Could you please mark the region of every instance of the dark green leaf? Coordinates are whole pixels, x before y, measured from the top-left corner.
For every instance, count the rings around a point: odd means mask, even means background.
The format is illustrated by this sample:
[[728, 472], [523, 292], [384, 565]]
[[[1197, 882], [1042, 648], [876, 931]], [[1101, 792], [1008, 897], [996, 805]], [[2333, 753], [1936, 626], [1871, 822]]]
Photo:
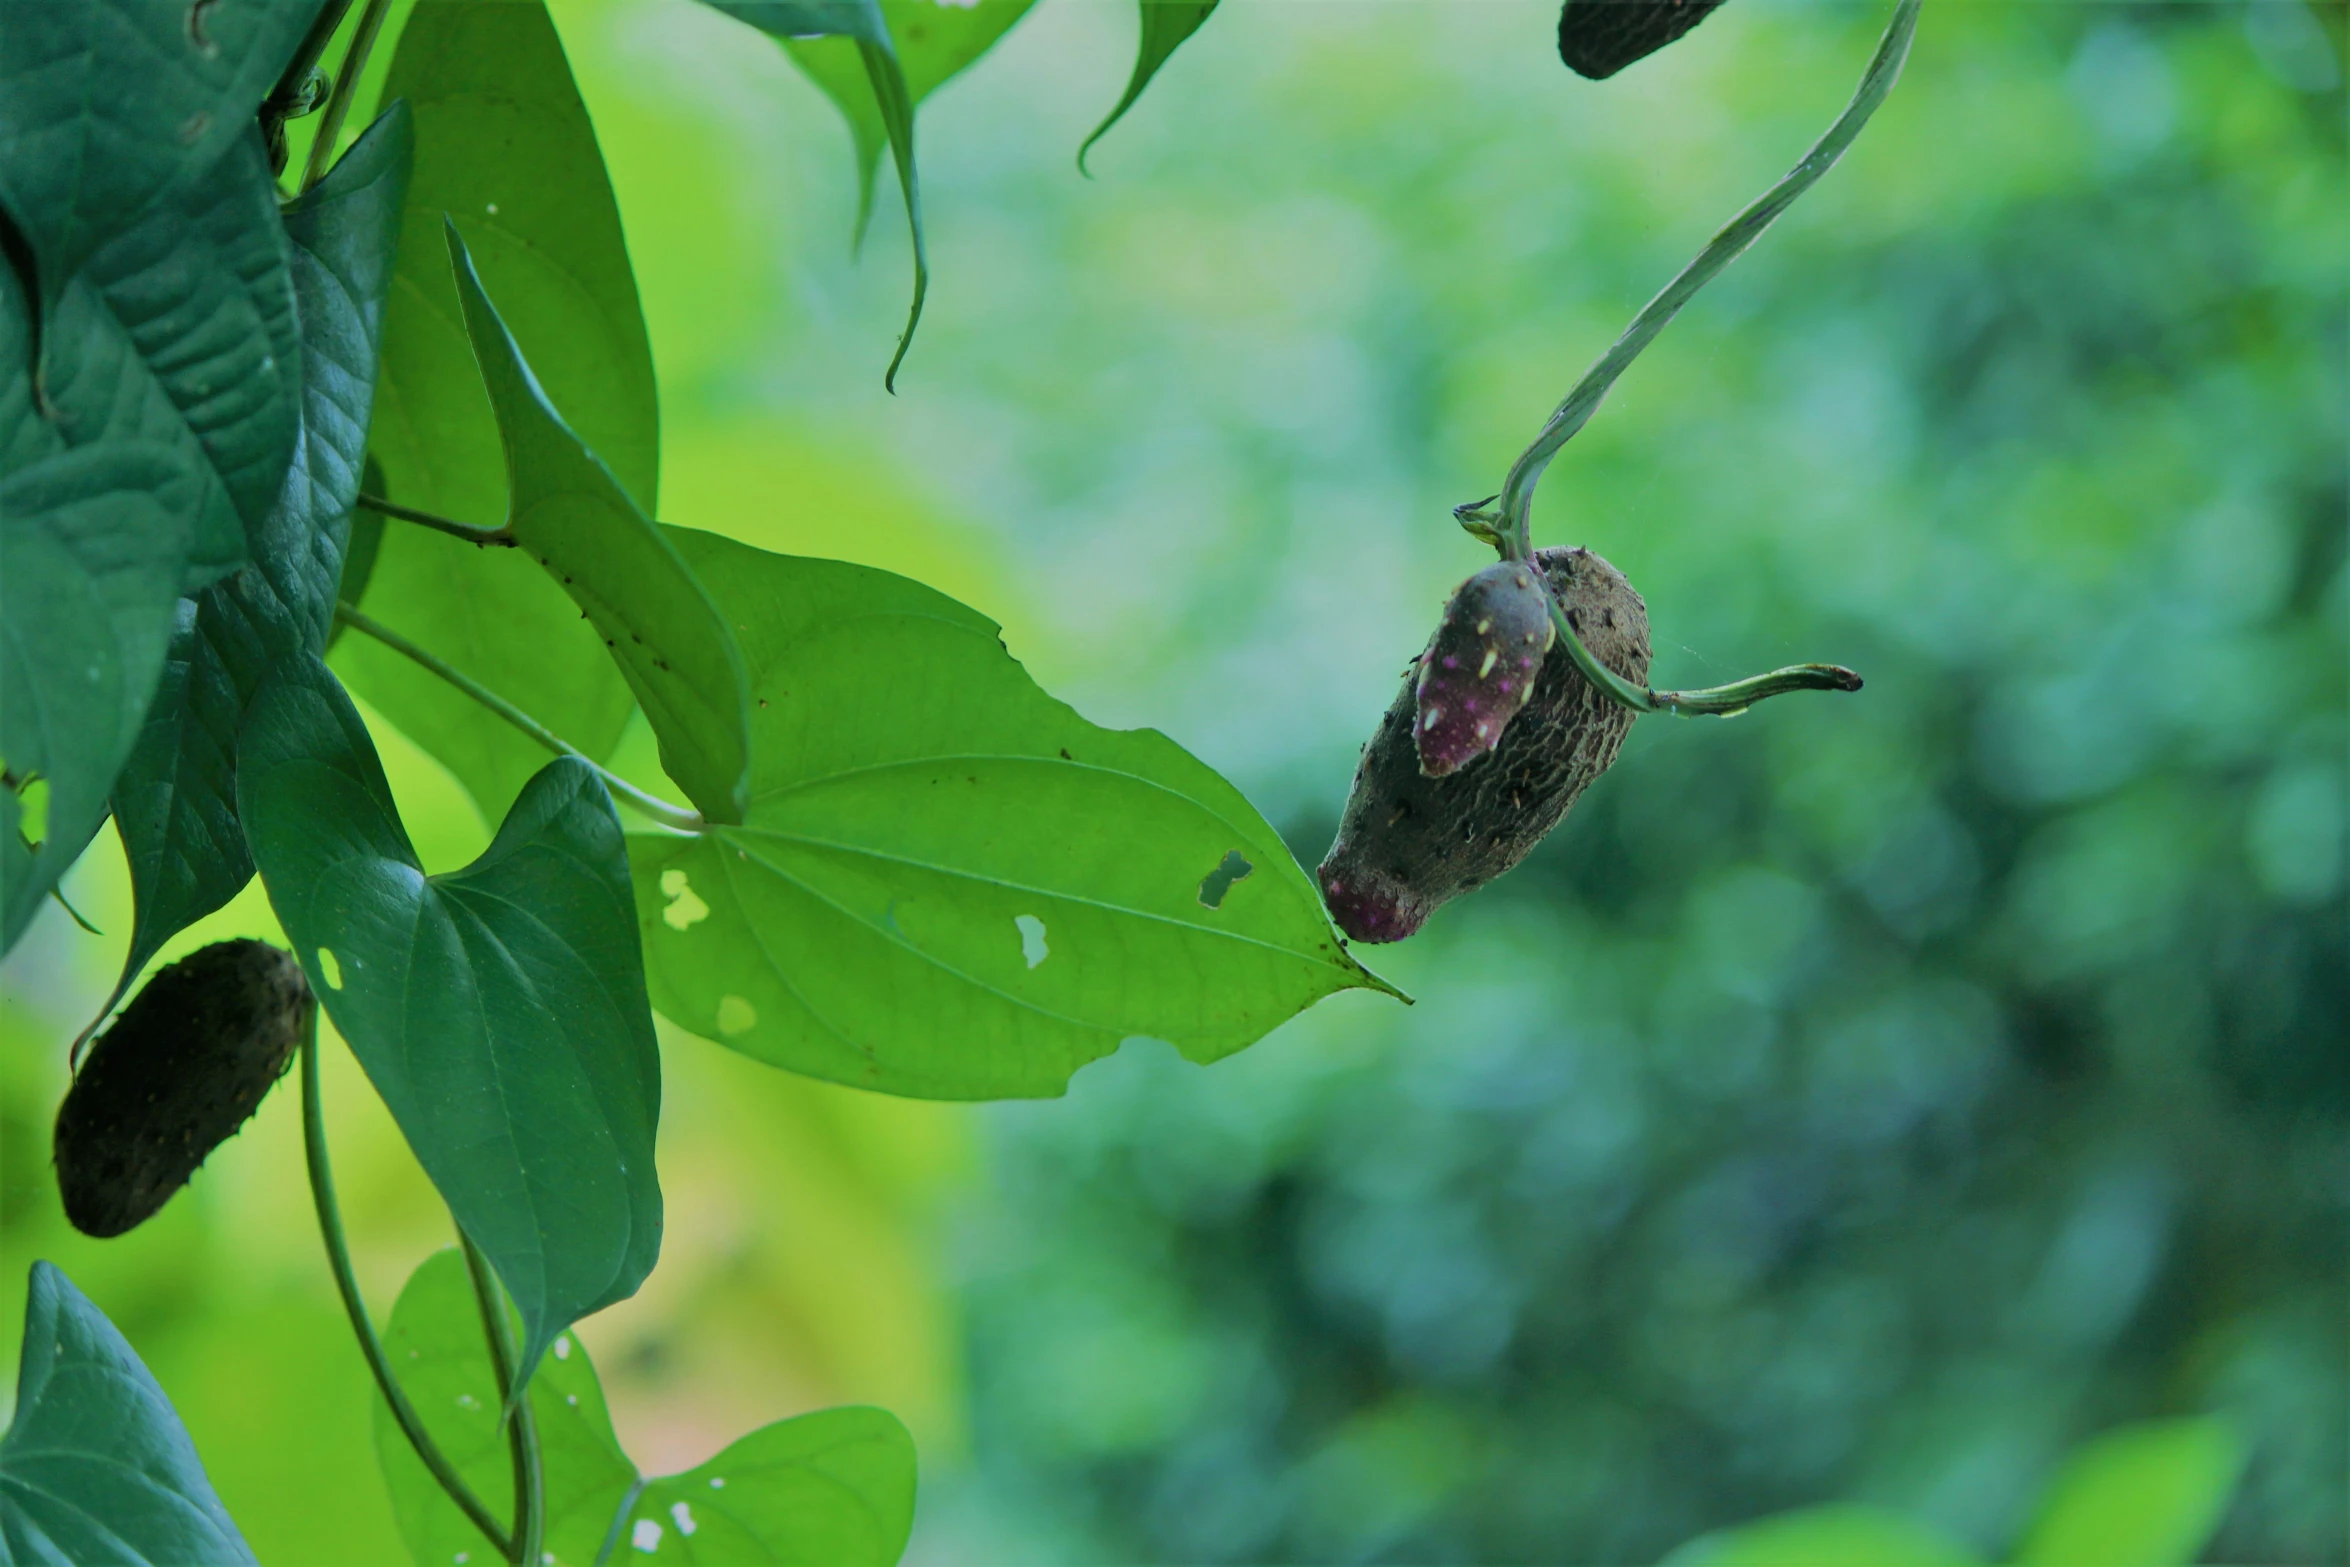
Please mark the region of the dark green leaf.
[[1898, 1513], [1876, 1507], [1850, 1504], [1831, 1504], [1792, 1512], [1700, 1537], [1671, 1553], [1660, 1567], [1975, 1567], [1980, 1558], [1938, 1531]]
[[[485, 527], [506, 515], [506, 478], [498, 430], [468, 343], [441, 223], [452, 214], [549, 398], [644, 512], [657, 512], [658, 421], [652, 361], [616, 207], [592, 129], [553, 26], [539, 0], [420, 0], [405, 27], [383, 93], [408, 99], [416, 118], [417, 154], [386, 328], [372, 448], [392, 500]], [[617, 745], [634, 705], [626, 682], [559, 585], [516, 551], [483, 550], [407, 523], [388, 525], [367, 591], [367, 611], [548, 725], [584, 754], [601, 760]], [[356, 692], [459, 777], [490, 821], [498, 818], [545, 755], [497, 718], [416, 665], [361, 636], [338, 643], [334, 661]]]
[[2015, 1560], [2026, 1567], [2181, 1567], [2198, 1560], [2226, 1510], [2244, 1463], [2243, 1443], [2232, 1428], [2218, 1419], [2200, 1418], [2138, 1424], [2107, 1432], [2074, 1454], [2057, 1477]]
[[[503, 1518], [512, 1489], [509, 1448], [500, 1416], [503, 1402], [487, 1352], [483, 1323], [462, 1254], [452, 1247], [428, 1257], [405, 1284], [392, 1313], [384, 1341], [397, 1377], [432, 1438], [478, 1497]], [[619, 1447], [595, 1372], [577, 1339], [562, 1334], [532, 1380], [528, 1394], [539, 1437], [546, 1488], [546, 1549], [562, 1567], [586, 1567], [600, 1550], [620, 1502], [637, 1480], [637, 1471]], [[446, 1496], [410, 1446], [380, 1394], [374, 1402], [376, 1447], [402, 1536], [419, 1567], [446, 1567], [462, 1554], [488, 1567], [500, 1560], [494, 1546]]]
[[186, 0], [34, 0], [0, 6], [0, 206], [15, 220], [37, 263], [44, 307], [56, 304], [67, 281], [100, 245], [160, 201], [217, 165], [232, 143], [250, 134], [255, 114], [320, 9], [323, 0], [250, 0], [234, 5], [193, 6]]
[[197, 522], [189, 587], [201, 586], [246, 560], [286, 478], [300, 421], [300, 354], [288, 240], [257, 128], [231, 145], [213, 167], [182, 183], [135, 222], [101, 244], [62, 288], [44, 327], [38, 375], [62, 439], [76, 447], [126, 438], [171, 440], [188, 448], [217, 476]]
[[374, 390], [376, 351], [413, 142], [406, 107], [395, 103], [319, 183], [286, 211], [303, 348], [303, 421], [295, 459], [263, 528], [256, 560], [184, 606], [161, 685], [132, 756], [115, 785], [113, 803], [131, 874], [137, 913], [124, 968], [104, 1015], [166, 939], [233, 898], [253, 873], [235, 807], [234, 744], [248, 701], [278, 659], [322, 653], [330, 625]]
[[1082, 171], [1088, 151], [1136, 103], [1162, 65], [1203, 24], [1216, 7], [1218, 0], [1139, 0], [1140, 28], [1136, 61], [1126, 89], [1106, 119], [1089, 135], [1079, 149], [1078, 162]]
[[[341, 580], [337, 592], [337, 606], [358, 607], [364, 599], [381, 543], [386, 519], [378, 512], [362, 508], [352, 512]], [[370, 457], [363, 468], [360, 487], [365, 494], [380, 495], [384, 486], [380, 468]], [[329, 632], [328, 645], [330, 651], [347, 628], [338, 620]]]
[[748, 764], [748, 702], [743, 662], [732, 635], [709, 596], [674, 548], [552, 406], [488, 297], [453, 223], [445, 234], [471, 339], [504, 440], [510, 501], [507, 523], [522, 551], [537, 559], [584, 611], [629, 682], [657, 737], [664, 768], [710, 821], [741, 821]]
[[[202, 479], [181, 451], [156, 443], [116, 441], [53, 454], [0, 478], [0, 771], [0, 951], [13, 945], [46, 895], [104, 821], [108, 791], [134, 743], [163, 667], [188, 548], [189, 525]], [[11, 302], [0, 297], [0, 320]]]
[[[1158, 732], [1101, 730], [1034, 686], [983, 616], [912, 581], [856, 565], [775, 555], [710, 535], [668, 530], [737, 629], [755, 696], [750, 806], [745, 823], [690, 838], [637, 837], [630, 843], [649, 977], [658, 1008], [684, 1027], [791, 1070], [897, 1094], [959, 1099], [1059, 1094], [1075, 1069], [1138, 1034], [1166, 1038], [1201, 1062], [1240, 1049], [1324, 994], [1380, 983], [1348, 957], [1282, 840], [1232, 786]], [[1235, 850], [1252, 866], [1208, 908], [1201, 888]]]
[[487, 1255], [520, 1309], [527, 1333], [519, 1377], [569, 1322], [633, 1293], [657, 1257], [662, 1211], [653, 1158], [660, 1072], [633, 925], [619, 820], [594, 770], [574, 758], [557, 759], [528, 783], [488, 849], [465, 870], [426, 878], [402, 827], [362, 719], [321, 663], [283, 660], [253, 699], [238, 745], [238, 808], [274, 910], [319, 996], [463, 1229]]
[[[805, 1563], [812, 1567], [887, 1567], [902, 1555], [910, 1531], [916, 1478], [914, 1450], [902, 1425], [883, 1410], [851, 1407], [823, 1411], [764, 1427], [688, 1473], [643, 1483], [614, 1436], [598, 1379], [584, 1346], [566, 1335], [543, 1365], [529, 1392], [540, 1439], [547, 1494], [546, 1553], [561, 1567], [612, 1559], [712, 1564]], [[428, 1259], [410, 1279], [393, 1311], [386, 1342], [392, 1362], [435, 1440], [480, 1497], [510, 1495], [509, 1458], [498, 1420], [499, 1398], [462, 1257], [451, 1249]], [[404, 1540], [419, 1567], [440, 1567], [462, 1557], [488, 1564], [495, 1550], [434, 1483], [379, 1398], [376, 1407], [376, 1442]]]
[[108, 1319], [53, 1265], [37, 1261], [32, 1268], [13, 1424], [0, 1442], [0, 1561], [75, 1567], [253, 1563], [256, 1559], [218, 1500], [185, 1429], [159, 1385]]

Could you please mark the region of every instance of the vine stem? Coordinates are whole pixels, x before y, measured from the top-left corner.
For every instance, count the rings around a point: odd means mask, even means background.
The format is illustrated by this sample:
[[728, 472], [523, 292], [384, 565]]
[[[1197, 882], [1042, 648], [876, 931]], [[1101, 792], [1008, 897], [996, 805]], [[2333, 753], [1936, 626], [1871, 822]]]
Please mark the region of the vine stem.
[[684, 833], [699, 833], [705, 825], [698, 813], [679, 808], [613, 774], [502, 697], [393, 630], [347, 604], [338, 602], [334, 612], [336, 621], [370, 637], [406, 657], [470, 697], [555, 754], [577, 758], [595, 770], [611, 792], [625, 799], [635, 810], [663, 826]]
[[542, 1557], [545, 1507], [543, 1463], [527, 1388], [514, 1389], [516, 1351], [504, 1295], [489, 1264], [472, 1239], [460, 1229], [461, 1246], [480, 1310], [494, 1374], [501, 1393], [514, 1478], [516, 1528], [503, 1548], [512, 1567], [533, 1567]]
[[[1618, 378], [1702, 287], [1723, 271], [1838, 161], [1889, 94], [1900, 75], [1914, 37], [1922, 0], [1899, 0], [1876, 51], [1849, 104], [1791, 171], [1728, 224], [1644, 307], [1604, 355], [1587, 370], [1510, 469], [1499, 496], [1456, 509], [1456, 519], [1512, 560], [1531, 560], [1531, 507], [1534, 490], [1551, 461], [1592, 417]], [[1556, 631], [1579, 670], [1612, 699], [1637, 711], [1728, 716], [1768, 697], [1803, 689], [1859, 690], [1860, 677], [1835, 665], [1798, 665], [1702, 691], [1662, 692], [1629, 683], [1597, 663], [1555, 601], [1551, 612]]]
[[390, 0], [366, 0], [351, 42], [336, 76], [305, 162], [300, 189], [307, 190], [316, 184], [332, 165], [341, 129], [358, 92], [359, 79], [390, 7]]
[[300, 1050], [304, 1139], [309, 1180], [330, 1266], [341, 1300], [377, 1386], [406, 1438], [435, 1481], [500, 1552], [512, 1557], [512, 1537], [501, 1527], [434, 1442], [394, 1374], [385, 1349], [366, 1310], [353, 1269], [334, 1188], [325, 1138], [317, 1031], [317, 1010], [314, 1002], [308, 1031]]
[[418, 509], [404, 506], [381, 497], [360, 493], [355, 497], [355, 505], [395, 519], [417, 524], [481, 546], [513, 547], [519, 542], [509, 527], [490, 528], [461, 522]]

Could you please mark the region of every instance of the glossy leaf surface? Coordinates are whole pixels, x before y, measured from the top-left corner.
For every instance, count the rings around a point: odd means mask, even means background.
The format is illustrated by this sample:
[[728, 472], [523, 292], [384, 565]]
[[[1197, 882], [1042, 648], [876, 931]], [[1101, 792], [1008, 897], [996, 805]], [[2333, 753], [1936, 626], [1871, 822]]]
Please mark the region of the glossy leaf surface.
[[487, 295], [453, 225], [445, 232], [470, 335], [502, 434], [509, 476], [509, 526], [523, 552], [535, 558], [579, 605], [630, 683], [658, 739], [664, 768], [710, 821], [740, 822], [749, 762], [744, 668], [732, 634], [704, 589], [676, 550], [554, 409]]
[[[646, 1559], [694, 1564], [803, 1563], [811, 1567], [887, 1567], [901, 1556], [912, 1525], [916, 1456], [903, 1426], [883, 1410], [853, 1407], [821, 1411], [761, 1428], [686, 1474], [644, 1482], [617, 1442], [596, 1374], [584, 1345], [565, 1335], [541, 1367], [529, 1394], [540, 1438], [547, 1497], [546, 1552], [558, 1566]], [[408, 1281], [394, 1310], [386, 1340], [392, 1363], [435, 1440], [479, 1496], [501, 1500], [510, 1494], [510, 1467], [480, 1318], [461, 1257], [452, 1249], [429, 1258]], [[494, 1548], [436, 1486], [379, 1397], [375, 1417], [376, 1443], [404, 1540], [419, 1567], [439, 1567], [463, 1555], [481, 1563], [495, 1560]]]
[[[898, 1094], [953, 1099], [1057, 1095], [1077, 1068], [1139, 1034], [1167, 1039], [1201, 1062], [1237, 1051], [1324, 994], [1379, 983], [1348, 957], [1280, 837], [1232, 786], [1158, 732], [1102, 730], [1037, 688], [980, 614], [906, 578], [843, 563], [775, 555], [708, 534], [670, 529], [740, 637], [753, 688], [753, 772], [747, 821], [690, 838], [633, 838], [631, 848], [650, 985], [659, 1010], [686, 1028], [792, 1071]], [[1251, 867], [1207, 906], [1202, 887], [1235, 852]]]
[[658, 1254], [662, 1206], [652, 1158], [660, 1073], [631, 916], [620, 824], [600, 781], [583, 762], [558, 758], [529, 782], [483, 856], [460, 871], [427, 878], [400, 822], [364, 722], [324, 666], [310, 658], [281, 664], [253, 699], [238, 746], [238, 808], [273, 907], [316, 992], [458, 1221], [495, 1266], [526, 1324], [522, 1375], [569, 1322], [633, 1293]]
[[[386, 324], [372, 450], [392, 500], [464, 522], [494, 527], [507, 513], [506, 472], [498, 431], [468, 340], [442, 226], [452, 216], [549, 398], [643, 511], [657, 505], [658, 419], [652, 363], [619, 218], [594, 133], [553, 25], [539, 0], [420, 0], [405, 27], [384, 88], [385, 99], [406, 98], [415, 116], [417, 151]], [[535, 716], [588, 756], [603, 759], [618, 742], [634, 704], [627, 684], [562, 588], [517, 551], [485, 550], [407, 523], [387, 524], [364, 600], [366, 611]], [[478, 705], [391, 651], [356, 635], [337, 642], [334, 663], [358, 694], [458, 776], [489, 820], [496, 821], [546, 754]]]
[[2058, 1567], [2093, 1562], [2102, 1567], [2185, 1567], [2198, 1559], [2224, 1514], [2244, 1464], [2243, 1443], [2226, 1423], [2206, 1418], [2146, 1423], [2107, 1432], [2076, 1453], [2058, 1474], [2016, 1559], [2027, 1567]]
[[1153, 78], [1174, 52], [1196, 32], [1215, 9], [1219, 0], [1138, 0], [1139, 30], [1136, 61], [1127, 86], [1111, 112], [1080, 146], [1078, 161], [1082, 170], [1088, 152], [1137, 102]]
[[186, 1431], [162, 1390], [117, 1329], [56, 1267], [37, 1261], [32, 1268], [13, 1422], [0, 1444], [0, 1561], [59, 1567], [95, 1567], [99, 1563], [162, 1567], [253, 1563], [253, 1554], [216, 1496]]
[[112, 1005], [164, 941], [233, 898], [253, 874], [235, 801], [235, 745], [248, 702], [278, 660], [322, 653], [332, 622], [374, 391], [377, 347], [413, 142], [407, 109], [395, 103], [319, 183], [286, 210], [303, 350], [303, 419], [294, 462], [261, 532], [257, 559], [182, 607], [165, 673], [134, 752], [115, 786], [113, 803], [137, 902], [130, 947]]

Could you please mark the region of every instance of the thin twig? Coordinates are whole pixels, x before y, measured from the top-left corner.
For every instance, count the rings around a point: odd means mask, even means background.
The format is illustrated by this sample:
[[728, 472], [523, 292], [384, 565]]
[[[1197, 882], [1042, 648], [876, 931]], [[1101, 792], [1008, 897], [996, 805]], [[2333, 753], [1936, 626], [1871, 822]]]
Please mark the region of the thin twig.
[[316, 184], [331, 167], [342, 127], [356, 95], [370, 53], [390, 6], [390, 0], [367, 0], [322, 114], [306, 161], [300, 189], [307, 190]]
[[502, 697], [393, 630], [347, 604], [337, 602], [334, 619], [398, 652], [476, 701], [555, 754], [577, 758], [596, 770], [608, 789], [640, 813], [663, 826], [684, 833], [699, 833], [705, 825], [698, 813], [679, 808], [618, 777]]
[[486, 527], [460, 522], [433, 513], [402, 505], [381, 497], [360, 493], [355, 498], [355, 506], [392, 518], [417, 524], [482, 546], [513, 547], [518, 543], [516, 537], [508, 527]]
[[512, 1555], [512, 1541], [437, 1446], [394, 1375], [387, 1354], [366, 1311], [350, 1258], [335, 1194], [324, 1133], [315, 1005], [309, 1031], [300, 1051], [304, 1138], [311, 1189], [335, 1284], [379, 1390], [408, 1441], [435, 1481], [502, 1554]]

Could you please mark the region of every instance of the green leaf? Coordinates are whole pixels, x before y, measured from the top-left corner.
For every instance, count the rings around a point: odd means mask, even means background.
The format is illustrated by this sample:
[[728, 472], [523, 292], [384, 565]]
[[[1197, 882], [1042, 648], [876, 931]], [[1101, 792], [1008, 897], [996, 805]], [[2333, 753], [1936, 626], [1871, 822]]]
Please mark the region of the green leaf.
[[[691, 1564], [806, 1563], [814, 1567], [886, 1567], [901, 1556], [912, 1525], [915, 1454], [902, 1425], [878, 1408], [836, 1408], [776, 1423], [739, 1440], [709, 1462], [682, 1475], [644, 1482], [614, 1436], [599, 1382], [584, 1345], [564, 1336], [534, 1379], [529, 1395], [541, 1445], [547, 1500], [546, 1552], [559, 1567], [641, 1557]], [[509, 1459], [479, 1313], [460, 1254], [450, 1249], [428, 1259], [411, 1278], [394, 1308], [386, 1341], [391, 1360], [434, 1440], [479, 1497], [510, 1496]], [[379, 1397], [374, 1421], [377, 1447], [403, 1537], [418, 1567], [443, 1567], [462, 1555], [487, 1565], [495, 1550], [435, 1484]]]
[[[508, 1441], [500, 1418], [503, 1401], [486, 1348], [483, 1320], [462, 1255], [453, 1247], [429, 1256], [410, 1278], [395, 1304], [384, 1339], [390, 1363], [432, 1439], [472, 1489], [500, 1518], [508, 1515], [512, 1484]], [[529, 1398], [539, 1437], [546, 1490], [545, 1550], [566, 1567], [594, 1562], [621, 1500], [637, 1480], [637, 1472], [618, 1446], [598, 1380], [583, 1348], [574, 1337], [560, 1335], [530, 1383]], [[416, 1455], [379, 1392], [373, 1404], [376, 1449], [403, 1539], [419, 1567], [445, 1567], [463, 1554], [488, 1567], [500, 1560], [494, 1546], [448, 1498]]]
[[[552, 403], [646, 514], [657, 512], [658, 417], [652, 361], [618, 214], [591, 124], [541, 0], [420, 0], [405, 27], [384, 88], [385, 100], [406, 97], [416, 117], [417, 152], [385, 334], [371, 450], [393, 501], [488, 527], [507, 514], [506, 471], [496, 423], [473, 358], [441, 228], [451, 214]], [[617, 746], [634, 706], [626, 681], [559, 585], [516, 551], [486, 550], [405, 522], [387, 526], [363, 602], [368, 612], [551, 727], [586, 756], [602, 760]], [[333, 661], [355, 691], [455, 774], [493, 822], [544, 761], [544, 753], [489, 712], [400, 656], [361, 636], [339, 642]]]
[[238, 808], [273, 907], [316, 992], [461, 1226], [489, 1258], [521, 1311], [527, 1334], [518, 1379], [569, 1322], [631, 1294], [655, 1263], [662, 1219], [653, 1154], [660, 1093], [659, 1065], [632, 920], [619, 820], [594, 770], [574, 758], [557, 759], [527, 784], [487, 851], [463, 871], [425, 877], [399, 819], [363, 720], [321, 663], [283, 660], [253, 699], [238, 745]]
[[474, 349], [502, 432], [509, 477], [510, 511], [506, 523], [520, 547], [557, 578], [603, 639], [649, 719], [665, 769], [710, 821], [740, 822], [748, 769], [748, 701], [742, 657], [710, 597], [674, 548], [554, 409], [488, 297], [453, 223], [446, 225], [446, 239]]
[[215, 1494], [185, 1429], [160, 1387], [116, 1328], [58, 1269], [46, 1262], [33, 1263], [13, 1423], [0, 1443], [0, 1560], [22, 1563], [174, 1567], [254, 1563], [253, 1554]]
[[2126, 1426], [2103, 1434], [2073, 1455], [2056, 1479], [2016, 1559], [2024, 1567], [2180, 1567], [2197, 1560], [2223, 1516], [2244, 1465], [2243, 1443], [2231, 1426], [2216, 1418], [2193, 1418]]
[[[682, 1027], [798, 1072], [902, 1095], [956, 1099], [1059, 1094], [1076, 1068], [1138, 1035], [1163, 1037], [1200, 1062], [1231, 1054], [1324, 994], [1380, 983], [1348, 957], [1282, 840], [1232, 786], [1157, 732], [1101, 730], [1037, 688], [980, 614], [903, 577], [844, 563], [776, 555], [707, 534], [668, 530], [737, 629], [755, 696], [750, 804], [745, 823], [689, 838], [632, 838], [631, 857], [654, 1004]], [[1201, 890], [1234, 851], [1253, 868], [1209, 908]]]
[[1140, 27], [1136, 62], [1124, 93], [1106, 119], [1089, 135], [1079, 149], [1078, 163], [1082, 172], [1089, 149], [1128, 112], [1169, 57], [1203, 25], [1219, 0], [1138, 0]]
[[260, 535], [256, 560], [183, 607], [165, 672], [135, 749], [113, 789], [113, 805], [130, 870], [137, 912], [124, 968], [102, 1018], [166, 939], [233, 898], [253, 872], [236, 811], [234, 758], [237, 732], [253, 693], [280, 659], [322, 653], [330, 627], [374, 392], [376, 352], [413, 142], [406, 105], [394, 104], [321, 181], [286, 210], [303, 352], [303, 421], [294, 461]]
[[184, 0], [46, 0], [0, 6], [0, 126], [0, 206], [16, 221], [43, 280], [43, 305], [55, 305], [67, 281], [102, 243], [219, 162], [233, 143], [250, 135], [255, 114], [320, 9], [323, 0], [260, 0], [192, 9]]
[[1856, 1504], [1832, 1504], [1790, 1512], [1694, 1539], [1668, 1555], [1659, 1567], [1974, 1567], [1979, 1558], [1944, 1535], [1904, 1515], [1880, 1508]]
[[[0, 951], [12, 947], [46, 896], [105, 819], [108, 792], [137, 738], [169, 645], [200, 477], [182, 453], [165, 444], [115, 441], [49, 455], [0, 479], [0, 775]], [[11, 301], [0, 297], [0, 323]], [[39, 822], [27, 817], [37, 800]]]

